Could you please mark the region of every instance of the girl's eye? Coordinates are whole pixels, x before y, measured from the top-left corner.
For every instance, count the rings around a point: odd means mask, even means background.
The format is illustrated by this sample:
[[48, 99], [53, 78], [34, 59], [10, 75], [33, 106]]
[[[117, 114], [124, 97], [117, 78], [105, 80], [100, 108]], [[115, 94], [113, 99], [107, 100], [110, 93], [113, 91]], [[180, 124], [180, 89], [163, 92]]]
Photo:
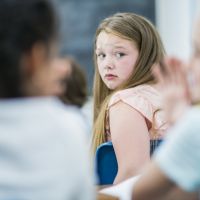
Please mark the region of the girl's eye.
[[105, 58], [106, 55], [102, 53], [98, 53], [100, 54], [97, 54], [97, 56], [100, 60], [101, 59]]
[[116, 53], [116, 57], [119, 58], [123, 57], [125, 54], [123, 53]]

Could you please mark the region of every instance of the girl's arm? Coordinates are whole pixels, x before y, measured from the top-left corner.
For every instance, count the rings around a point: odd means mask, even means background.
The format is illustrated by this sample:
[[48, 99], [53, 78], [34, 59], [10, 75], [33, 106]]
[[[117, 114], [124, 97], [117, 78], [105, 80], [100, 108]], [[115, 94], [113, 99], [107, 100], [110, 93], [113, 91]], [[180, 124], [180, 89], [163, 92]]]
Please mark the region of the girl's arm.
[[134, 176], [140, 173], [140, 171], [150, 159], [150, 139], [148, 129], [146, 124], [145, 119], [140, 113], [133, 108], [127, 104], [120, 101], [111, 107], [109, 112], [111, 137], [114, 148], [116, 154], [118, 165], [118, 172], [116, 177], [114, 181], [114, 185], [132, 176]]

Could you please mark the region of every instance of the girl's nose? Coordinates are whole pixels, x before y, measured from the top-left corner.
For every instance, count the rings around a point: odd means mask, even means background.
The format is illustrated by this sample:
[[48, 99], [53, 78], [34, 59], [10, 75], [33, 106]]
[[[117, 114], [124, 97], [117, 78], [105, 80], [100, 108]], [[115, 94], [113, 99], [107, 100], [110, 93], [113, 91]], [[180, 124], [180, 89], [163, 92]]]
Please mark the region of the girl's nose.
[[114, 63], [112, 59], [113, 58], [107, 58], [105, 62], [105, 69], [109, 70], [107, 69], [113, 69], [114, 67]]

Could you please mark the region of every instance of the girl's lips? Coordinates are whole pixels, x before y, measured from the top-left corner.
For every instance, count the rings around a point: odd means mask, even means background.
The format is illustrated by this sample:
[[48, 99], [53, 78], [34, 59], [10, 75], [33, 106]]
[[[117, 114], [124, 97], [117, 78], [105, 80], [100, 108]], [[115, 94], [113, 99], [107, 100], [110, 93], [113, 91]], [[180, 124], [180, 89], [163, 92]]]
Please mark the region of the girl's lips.
[[116, 75], [110, 74], [106, 74], [105, 77], [107, 80], [111, 80], [117, 77]]

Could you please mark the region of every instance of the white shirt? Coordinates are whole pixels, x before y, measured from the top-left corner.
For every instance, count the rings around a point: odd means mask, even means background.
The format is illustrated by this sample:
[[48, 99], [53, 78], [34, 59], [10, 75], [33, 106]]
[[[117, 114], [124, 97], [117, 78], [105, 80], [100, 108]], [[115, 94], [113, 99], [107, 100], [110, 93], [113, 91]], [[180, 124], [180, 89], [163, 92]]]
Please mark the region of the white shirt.
[[82, 112], [88, 124], [89, 128], [89, 138], [93, 137], [92, 136], [92, 130], [93, 114], [93, 97], [89, 97], [87, 101], [83, 106], [81, 109]]
[[0, 100], [0, 199], [5, 200], [11, 199], [30, 200], [91, 200], [95, 199], [94, 195], [93, 176], [92, 171], [89, 166], [89, 161], [87, 149], [85, 142], [85, 134], [86, 129], [81, 117], [72, 109], [63, 105], [55, 98], [22, 98], [11, 100]]
[[168, 135], [165, 142], [164, 142], [155, 154], [155, 159], [158, 164], [163, 172], [172, 180], [178, 185], [187, 191], [196, 191], [200, 190], [200, 108], [196, 107], [191, 109], [172, 129]]

